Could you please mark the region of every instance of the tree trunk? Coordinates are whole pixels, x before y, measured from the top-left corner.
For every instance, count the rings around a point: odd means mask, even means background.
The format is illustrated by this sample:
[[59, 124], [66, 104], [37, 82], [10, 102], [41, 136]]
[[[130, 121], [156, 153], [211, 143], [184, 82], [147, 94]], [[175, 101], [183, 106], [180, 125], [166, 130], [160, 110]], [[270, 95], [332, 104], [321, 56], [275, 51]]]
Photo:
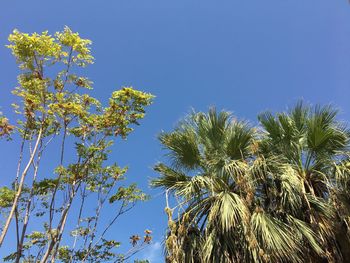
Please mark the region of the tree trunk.
[[0, 247], [1, 247], [8, 230], [9, 227], [16, 208], [21, 194], [24, 183], [25, 178], [28, 171], [33, 161], [38, 148], [38, 146], [42, 136], [42, 128], [40, 128], [39, 132], [33, 151], [27, 164], [21, 176], [20, 182], [13, 203], [12, 207], [6, 222], [3, 230], [0, 237]]

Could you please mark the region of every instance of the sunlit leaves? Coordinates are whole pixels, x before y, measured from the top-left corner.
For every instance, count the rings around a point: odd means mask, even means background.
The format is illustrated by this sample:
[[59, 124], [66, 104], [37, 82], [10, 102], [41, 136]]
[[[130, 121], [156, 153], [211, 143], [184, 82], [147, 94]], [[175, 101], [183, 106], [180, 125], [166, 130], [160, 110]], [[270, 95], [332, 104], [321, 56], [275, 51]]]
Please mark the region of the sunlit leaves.
[[150, 94], [142, 92], [135, 90], [130, 87], [125, 87], [120, 90], [113, 92], [110, 100], [109, 101], [109, 107], [105, 108], [102, 113], [97, 120], [98, 121], [97, 126], [99, 129], [104, 128], [107, 135], [119, 135], [125, 138], [133, 129], [129, 126], [133, 124], [138, 124], [137, 120], [144, 118], [144, 107], [150, 105], [152, 101], [153, 96]]
[[0, 190], [0, 207], [3, 208], [9, 207], [11, 206], [15, 195], [15, 191], [12, 190], [6, 187], [1, 187]]
[[22, 33], [15, 29], [8, 39], [12, 44], [8, 45], [20, 66], [20, 68], [33, 70], [37, 66], [36, 64], [39, 58], [43, 58], [42, 63], [52, 62], [54, 60], [58, 59], [61, 51], [61, 47], [55, 40], [52, 36], [48, 34], [48, 30], [40, 34], [36, 33], [29, 35], [31, 34]]
[[[91, 40], [86, 39], [82, 39], [79, 35], [79, 33], [73, 33], [69, 27], [65, 27], [63, 32], [57, 32], [55, 36], [62, 45], [72, 49], [72, 51], [78, 52], [77, 53], [77, 55], [72, 57], [73, 62], [79, 65], [80, 66], [87, 66], [85, 65], [90, 64], [93, 62], [93, 58], [91, 54], [90, 55], [90, 50]], [[64, 51], [60, 54], [63, 58], [70, 56], [72, 56], [72, 53], [68, 53]], [[68, 63], [68, 60], [64, 60], [65, 63]]]
[[116, 193], [109, 198], [109, 202], [112, 203], [116, 202], [121, 200], [125, 202], [125, 206], [126, 205], [129, 203], [134, 203], [137, 201], [144, 201], [148, 199], [149, 197], [145, 194], [139, 189], [138, 189], [136, 184], [133, 184], [127, 187], [119, 187]]

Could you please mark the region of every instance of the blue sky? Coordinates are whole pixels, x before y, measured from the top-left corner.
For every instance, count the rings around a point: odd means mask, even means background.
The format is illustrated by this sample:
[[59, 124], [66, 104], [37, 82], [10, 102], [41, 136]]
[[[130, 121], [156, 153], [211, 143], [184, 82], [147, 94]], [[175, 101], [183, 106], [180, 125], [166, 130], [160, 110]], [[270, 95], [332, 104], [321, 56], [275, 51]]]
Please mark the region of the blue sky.
[[[347, 0], [332, 1], [328, 0], [264, 0], [239, 1], [235, 0], [158, 0], [138, 1], [134, 0], [74, 1], [69, 0], [51, 1], [37, 0], [25, 1], [13, 0], [0, 2], [0, 84], [1, 90], [0, 103], [2, 112], [10, 114], [10, 105], [13, 98], [9, 91], [16, 85], [17, 68], [14, 59], [4, 46], [7, 42], [7, 37], [15, 27], [24, 32], [59, 31], [66, 25], [93, 41], [92, 52], [95, 57], [95, 64], [86, 69], [86, 75], [95, 82], [92, 95], [104, 101], [115, 90], [125, 85], [153, 93], [156, 97], [155, 102], [149, 109], [146, 118], [126, 142], [120, 142], [114, 148], [113, 159], [122, 165], [129, 165], [129, 178], [154, 197], [152, 200], [137, 207], [117, 224], [112, 232], [124, 239], [132, 232], [140, 232], [147, 227], [154, 231], [155, 244], [142, 255], [151, 257], [151, 263], [163, 262], [160, 243], [166, 226], [166, 218], [163, 212], [164, 200], [160, 190], [153, 190], [148, 187], [149, 179], [156, 176], [151, 167], [162, 158], [163, 152], [156, 138], [160, 131], [172, 129], [177, 121], [193, 108], [204, 111], [214, 104], [217, 108], [233, 111], [238, 117], [256, 122], [256, 114], [268, 109], [274, 111], [284, 110], [301, 98], [310, 103], [332, 103], [341, 109], [340, 118], [346, 121], [350, 120], [350, 26], [350, 6]], [[0, 184], [8, 184], [13, 177], [18, 149], [15, 145], [1, 142]], [[0, 250], [0, 257], [5, 252]]]

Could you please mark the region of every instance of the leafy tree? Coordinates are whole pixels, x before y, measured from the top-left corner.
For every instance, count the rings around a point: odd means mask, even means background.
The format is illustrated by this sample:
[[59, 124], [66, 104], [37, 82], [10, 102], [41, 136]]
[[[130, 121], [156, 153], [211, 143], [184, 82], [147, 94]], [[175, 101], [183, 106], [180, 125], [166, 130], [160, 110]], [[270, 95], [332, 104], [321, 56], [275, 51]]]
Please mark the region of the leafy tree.
[[[145, 107], [151, 104], [152, 95], [127, 87], [114, 91], [105, 107], [96, 99], [86, 93], [92, 88], [92, 82], [82, 74], [85, 67], [94, 62], [90, 50], [91, 41], [82, 38], [67, 27], [52, 36], [47, 32], [30, 34], [22, 33], [16, 30], [9, 36], [10, 48], [18, 63], [21, 73], [18, 77], [18, 86], [12, 91], [19, 99], [13, 106], [18, 116], [17, 124], [10, 124], [8, 119], [1, 115], [0, 122], [0, 135], [15, 142], [20, 138], [20, 151], [17, 170], [12, 186], [0, 188], [0, 210], [5, 220], [0, 237], [0, 246], [4, 241], [12, 220], [15, 220], [16, 245], [13, 253], [5, 257], [4, 261], [21, 262], [46, 262], [50, 261], [73, 262], [104, 262], [108, 260], [122, 261], [149, 243], [151, 238], [149, 234], [147, 240], [138, 241], [126, 255], [117, 254], [120, 243], [114, 240], [106, 239], [106, 234], [119, 217], [134, 207], [136, 203], [147, 199], [147, 195], [141, 192], [134, 184], [129, 186], [122, 184], [127, 168], [108, 163], [113, 143], [118, 137], [125, 139], [145, 114]], [[116, 211], [106, 226], [101, 225], [102, 210], [107, 206]], [[50, 171], [38, 172], [45, 159], [57, 163], [52, 175]], [[60, 150], [57, 160], [52, 156], [44, 155], [50, 146]], [[28, 233], [30, 222], [41, 222], [42, 228]], [[86, 206], [86, 202], [97, 205], [93, 211]], [[76, 225], [73, 230], [66, 226], [68, 221]], [[70, 214], [75, 205], [78, 213]]]
[[[155, 169], [161, 176], [153, 181], [154, 187], [161, 187], [166, 190], [168, 223], [169, 227], [166, 243], [167, 262], [346, 262], [349, 258], [349, 202], [348, 195], [350, 170], [349, 147], [350, 134], [346, 126], [336, 120], [336, 111], [330, 107], [307, 107], [299, 103], [291, 112], [274, 114], [266, 113], [259, 115], [261, 126], [255, 128], [246, 122], [237, 120], [227, 111], [217, 113], [214, 108], [207, 113], [192, 113], [171, 132], [160, 134], [160, 140], [167, 151], [168, 162], [156, 165]], [[176, 206], [171, 209], [167, 193], [174, 193]], [[177, 212], [176, 218], [172, 215]]]

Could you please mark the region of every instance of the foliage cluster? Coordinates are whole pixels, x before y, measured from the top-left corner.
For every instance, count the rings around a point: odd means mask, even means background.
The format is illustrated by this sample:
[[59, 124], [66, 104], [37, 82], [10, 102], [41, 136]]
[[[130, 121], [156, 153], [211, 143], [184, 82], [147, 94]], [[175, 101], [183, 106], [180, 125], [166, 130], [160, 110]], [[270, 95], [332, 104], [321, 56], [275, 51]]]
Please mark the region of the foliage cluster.
[[[124, 255], [118, 253], [119, 241], [106, 239], [106, 234], [119, 217], [134, 207], [137, 202], [146, 200], [147, 196], [134, 185], [127, 186], [121, 183], [127, 170], [110, 161], [111, 146], [118, 137], [125, 139], [145, 115], [145, 107], [151, 104], [153, 96], [129, 87], [114, 91], [105, 107], [95, 98], [91, 97], [87, 92], [92, 89], [92, 83], [83, 73], [86, 66], [92, 63], [94, 59], [90, 50], [91, 41], [66, 28], [52, 36], [47, 32], [30, 34], [22, 33], [16, 30], [9, 36], [9, 47], [16, 59], [21, 72], [18, 78], [18, 85], [12, 92], [18, 98], [16, 103], [12, 104], [18, 116], [17, 124], [10, 124], [8, 119], [1, 115], [0, 122], [0, 136], [13, 139], [13, 143], [20, 140], [20, 150], [17, 173], [14, 177], [12, 187], [0, 187], [0, 207], [4, 222], [0, 238], [0, 246], [3, 242], [13, 219], [17, 244], [12, 254], [5, 257], [3, 261], [20, 262], [104, 262], [110, 260], [121, 262], [150, 242], [151, 237], [149, 232], [147, 240], [138, 242]], [[101, 216], [106, 205], [115, 212], [107, 225], [101, 225]], [[39, 172], [45, 160], [56, 164], [56, 170]], [[58, 157], [44, 155], [51, 145], [58, 150]], [[73, 230], [67, 228], [67, 221], [77, 224]], [[96, 208], [92, 211], [86, 207], [86, 203], [95, 204]], [[69, 213], [73, 209], [79, 213]]]

